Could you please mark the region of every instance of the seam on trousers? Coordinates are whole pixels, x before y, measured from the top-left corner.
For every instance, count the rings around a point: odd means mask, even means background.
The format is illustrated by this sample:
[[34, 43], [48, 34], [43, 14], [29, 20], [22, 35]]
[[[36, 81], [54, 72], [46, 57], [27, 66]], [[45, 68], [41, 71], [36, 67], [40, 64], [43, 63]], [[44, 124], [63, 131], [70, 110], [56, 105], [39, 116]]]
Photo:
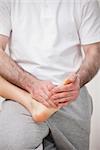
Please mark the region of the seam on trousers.
[[[74, 148], [71, 150], [78, 150], [76, 148], [71, 141], [67, 138], [64, 137], [66, 136], [61, 132], [60, 133], [61, 137], [63, 135], [64, 140], [65, 144], [66, 142], [65, 143], [66, 139], [68, 140], [68, 144], [72, 146], [70, 147]], [[54, 131], [55, 129], [54, 130], [55, 127], [56, 126], [52, 126], [53, 125], [49, 122], [51, 121], [48, 121], [49, 129], [51, 125], [51, 129], [52, 127], [51, 132], [52, 133], [54, 132], [52, 132], [52, 128]], [[53, 134], [52, 134], [53, 140], [54, 138]], [[54, 139], [55, 144], [56, 144], [56, 142]], [[56, 130], [58, 130], [57, 127]], [[58, 133], [59, 133], [59, 132], [58, 131]]]

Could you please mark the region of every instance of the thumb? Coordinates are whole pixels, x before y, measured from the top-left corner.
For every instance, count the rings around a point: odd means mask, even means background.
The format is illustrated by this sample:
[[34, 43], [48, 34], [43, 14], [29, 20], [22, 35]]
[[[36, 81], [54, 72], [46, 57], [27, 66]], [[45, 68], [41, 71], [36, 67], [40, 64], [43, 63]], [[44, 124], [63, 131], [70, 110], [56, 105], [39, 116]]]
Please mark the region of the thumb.
[[64, 84], [69, 84], [75, 82], [77, 78], [77, 74], [76, 73], [72, 73], [64, 80]]

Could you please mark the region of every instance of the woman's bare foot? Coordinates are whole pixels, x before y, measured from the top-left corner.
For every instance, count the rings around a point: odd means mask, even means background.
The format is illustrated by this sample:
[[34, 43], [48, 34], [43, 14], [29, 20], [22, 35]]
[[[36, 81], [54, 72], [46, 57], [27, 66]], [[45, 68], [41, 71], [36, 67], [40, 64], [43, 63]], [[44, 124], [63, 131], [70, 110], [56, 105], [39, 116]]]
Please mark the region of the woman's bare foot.
[[35, 100], [33, 100], [30, 105], [31, 105], [32, 109], [32, 113], [31, 111], [32, 115], [32, 117], [34, 121], [39, 123], [42, 122], [46, 121], [47, 119], [57, 111], [58, 111], [58, 108], [48, 108], [44, 106], [44, 105], [40, 103]]
[[[46, 121], [46, 120], [56, 112], [60, 109], [58, 108], [48, 108], [42, 104], [37, 101], [33, 99], [30, 103], [32, 110], [31, 112], [33, 120], [39, 123], [42, 122]], [[63, 81], [65, 82], [62, 84], [70, 84], [71, 82], [71, 81], [67, 79]]]
[[[45, 121], [52, 115], [57, 111], [60, 109], [58, 108], [48, 108], [31, 97], [31, 95], [27, 92], [14, 85], [10, 83], [0, 76], [0, 96], [1, 96], [7, 99], [11, 99], [19, 103], [25, 107], [32, 115], [33, 120], [37, 122], [43, 122]], [[68, 80], [66, 80], [65, 79], [64, 84], [68, 84], [72, 81]]]
[[1, 96], [6, 99], [12, 99], [12, 100], [17, 102], [25, 107], [32, 115], [33, 120], [37, 122], [42, 122], [47, 120], [52, 114], [58, 110], [59, 109], [49, 108], [48, 108], [31, 97], [31, 96], [32, 95], [27, 92], [14, 85], [10, 83], [0, 76], [0, 96]]

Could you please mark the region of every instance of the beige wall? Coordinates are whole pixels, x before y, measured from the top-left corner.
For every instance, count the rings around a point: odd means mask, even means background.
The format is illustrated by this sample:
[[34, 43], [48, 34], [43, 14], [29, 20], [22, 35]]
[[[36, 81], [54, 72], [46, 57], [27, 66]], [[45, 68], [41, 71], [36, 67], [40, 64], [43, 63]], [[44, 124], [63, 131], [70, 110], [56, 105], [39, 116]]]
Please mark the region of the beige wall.
[[[100, 150], [100, 71], [95, 78], [89, 83], [88, 88], [93, 98], [93, 102], [94, 108], [92, 119], [91, 126], [91, 135], [90, 146], [90, 150]], [[100, 3], [100, 0], [99, 1]]]
[[94, 106], [93, 112], [91, 126], [91, 135], [90, 146], [90, 150], [100, 150], [100, 71], [97, 76], [88, 84], [88, 88], [90, 92], [91, 96], [92, 94], [93, 102], [93, 108]]

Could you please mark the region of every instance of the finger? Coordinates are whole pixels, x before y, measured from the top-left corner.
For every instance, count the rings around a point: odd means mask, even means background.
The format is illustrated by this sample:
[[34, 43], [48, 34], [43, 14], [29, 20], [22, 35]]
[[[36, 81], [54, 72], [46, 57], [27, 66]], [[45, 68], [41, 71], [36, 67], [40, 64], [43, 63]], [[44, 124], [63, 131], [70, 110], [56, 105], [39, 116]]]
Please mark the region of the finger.
[[51, 95], [51, 92], [45, 87], [42, 89], [45, 94], [46, 96], [47, 94], [48, 99]]
[[47, 86], [49, 91], [50, 91], [56, 86], [54, 85], [50, 83], [51, 84], [47, 84], [49, 85]]
[[75, 82], [77, 78], [77, 74], [76, 73], [72, 73], [64, 80], [64, 84], [67, 84]]
[[52, 107], [48, 102], [44, 100], [43, 102], [42, 100], [42, 104], [46, 106], [47, 108], [51, 108]]
[[40, 103], [46, 106], [46, 107], [50, 107], [50, 106], [44, 99], [44, 98], [39, 95], [40, 96], [36, 96], [32, 98], [34, 99]]
[[63, 83], [64, 85], [72, 83], [73, 82], [69, 79], [65, 79]]
[[59, 99], [53, 102], [57, 105], [59, 105], [59, 103], [63, 103], [68, 102], [70, 101], [66, 98], [61, 98], [63, 99]]
[[64, 92], [55, 94], [50, 97], [51, 100], [55, 100], [63, 98], [67, 98], [73, 96], [75, 96], [79, 93], [76, 91], [72, 91], [68, 92]]
[[63, 107], [68, 105], [69, 103], [70, 102], [66, 102], [62, 103], [59, 103], [58, 106], [59, 109]]
[[47, 100], [48, 99], [48, 95], [45, 91], [41, 90], [40, 90], [39, 94], [43, 99]]
[[57, 106], [53, 101], [49, 100], [48, 101], [49, 105], [54, 108], [57, 108]]
[[63, 98], [55, 100], [54, 101], [54, 102], [57, 106], [59, 103], [70, 102], [68, 101], [73, 101], [77, 98], [74, 96], [70, 96], [72, 97]]
[[54, 103], [54, 102], [49, 100], [50, 95], [50, 91], [49, 93], [48, 90], [43, 91], [45, 92], [41, 91], [40, 95], [42, 99], [43, 103], [46, 103], [44, 104], [48, 107], [52, 107], [56, 108], [57, 107]]
[[67, 92], [61, 92], [63, 93], [58, 93], [51, 96], [50, 99], [53, 100], [59, 99], [67, 97]]
[[48, 100], [48, 96], [42, 93], [41, 96], [41, 103], [45, 105], [45, 106], [49, 108], [52, 107], [57, 106], [54, 104], [55, 105], [51, 104], [54, 102], [50, 103]]
[[63, 92], [66, 92], [74, 90], [74, 86], [73, 83], [72, 83], [65, 85], [61, 85], [57, 86], [52, 90], [52, 94]]
[[45, 93], [41, 93], [40, 95], [42, 98], [42, 99], [47, 101], [48, 97]]

